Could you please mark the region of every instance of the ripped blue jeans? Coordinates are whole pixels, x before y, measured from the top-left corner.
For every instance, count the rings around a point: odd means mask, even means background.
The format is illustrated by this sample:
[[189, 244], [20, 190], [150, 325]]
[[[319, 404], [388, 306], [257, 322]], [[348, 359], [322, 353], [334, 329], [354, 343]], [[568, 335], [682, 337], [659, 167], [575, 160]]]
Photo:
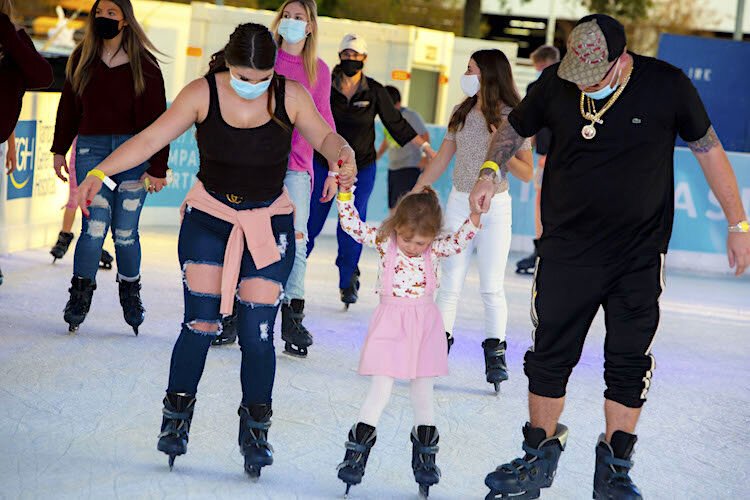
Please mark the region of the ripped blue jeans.
[[[184, 316], [181, 332], [173, 349], [167, 392], [196, 394], [211, 341], [215, 338], [221, 325], [220, 306], [221, 273], [227, 241], [232, 228], [231, 224], [188, 206], [181, 225], [178, 244], [179, 260], [183, 270]], [[238, 334], [242, 357], [240, 374], [244, 405], [271, 403], [276, 361], [273, 339], [274, 323], [295, 258], [295, 239], [293, 215], [275, 215], [271, 220], [273, 232], [282, 260], [258, 270], [247, 248], [243, 253], [237, 295]], [[268, 207], [273, 201], [232, 204], [224, 196], [214, 195], [216, 199], [237, 210]]]
[[[111, 177], [118, 186], [114, 192], [104, 185], [92, 201], [89, 218], [83, 217], [81, 233], [76, 245], [74, 259], [74, 276], [95, 280], [104, 241], [111, 226], [115, 250], [118, 274], [125, 278], [136, 278], [140, 276], [141, 250], [138, 228], [140, 216], [146, 195], [146, 191], [140, 179], [149, 166], [147, 162]], [[78, 184], [82, 183], [89, 171], [95, 168], [116, 149], [129, 139], [131, 135], [85, 135], [77, 137], [75, 173]]]

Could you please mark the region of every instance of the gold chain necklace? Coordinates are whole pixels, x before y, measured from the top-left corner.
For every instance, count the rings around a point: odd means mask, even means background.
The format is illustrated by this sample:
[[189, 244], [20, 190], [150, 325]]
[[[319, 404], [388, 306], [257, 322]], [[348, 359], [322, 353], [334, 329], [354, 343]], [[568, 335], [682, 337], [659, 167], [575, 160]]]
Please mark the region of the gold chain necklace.
[[598, 124], [603, 125], [602, 116], [608, 111], [623, 92], [628, 83], [632, 73], [632, 68], [631, 66], [622, 83], [615, 92], [613, 96], [609, 99], [601, 110], [597, 111], [593, 99], [589, 97], [583, 92], [581, 92], [580, 105], [580, 112], [584, 119], [592, 123], [583, 126], [581, 133], [585, 139], [590, 140], [594, 138], [596, 134], [596, 130], [594, 124]]

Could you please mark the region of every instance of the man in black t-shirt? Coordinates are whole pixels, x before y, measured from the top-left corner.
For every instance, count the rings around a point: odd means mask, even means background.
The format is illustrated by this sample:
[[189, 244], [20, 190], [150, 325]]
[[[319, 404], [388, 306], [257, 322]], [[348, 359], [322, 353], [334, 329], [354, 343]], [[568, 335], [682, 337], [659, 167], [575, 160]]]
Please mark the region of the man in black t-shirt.
[[604, 374], [606, 430], [597, 443], [593, 498], [640, 500], [641, 494], [629, 477], [637, 423], [655, 365], [651, 350], [659, 319], [658, 300], [665, 284], [663, 265], [672, 228], [674, 205], [673, 159], [675, 138], [679, 134], [693, 151], [729, 222], [727, 249], [730, 264], [739, 276], [750, 263], [750, 236], [734, 173], [694, 86], [681, 70], [661, 61], [627, 52], [623, 25], [607, 15], [590, 15], [579, 21], [568, 39], [568, 52], [561, 63], [545, 69], [539, 81], [493, 136], [485, 163], [469, 200], [473, 207], [487, 211], [495, 191], [496, 170], [516, 153], [523, 141], [547, 125], [555, 137], [543, 181], [541, 207], [543, 231], [538, 247], [539, 257], [532, 290], [533, 344], [525, 356], [525, 372], [529, 380], [530, 422], [523, 428], [525, 456], [500, 467], [484, 479], [493, 494], [522, 498], [537, 498], [540, 488], [550, 487], [569, 431], [558, 422], [563, 409], [567, 381], [582, 352], [584, 340], [599, 307], [604, 308], [606, 329]]

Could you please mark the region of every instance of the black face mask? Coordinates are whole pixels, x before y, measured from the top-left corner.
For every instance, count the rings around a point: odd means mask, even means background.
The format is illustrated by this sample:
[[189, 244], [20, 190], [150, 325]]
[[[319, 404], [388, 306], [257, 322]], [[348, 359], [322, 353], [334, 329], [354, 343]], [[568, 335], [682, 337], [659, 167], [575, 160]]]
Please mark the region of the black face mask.
[[95, 17], [94, 22], [94, 31], [97, 36], [107, 40], [115, 38], [120, 32], [119, 25], [119, 21], [117, 20], [105, 17]]
[[362, 70], [364, 63], [363, 61], [352, 60], [350, 59], [346, 59], [340, 61], [340, 66], [343, 72], [347, 77], [351, 77], [355, 76], [358, 72]]

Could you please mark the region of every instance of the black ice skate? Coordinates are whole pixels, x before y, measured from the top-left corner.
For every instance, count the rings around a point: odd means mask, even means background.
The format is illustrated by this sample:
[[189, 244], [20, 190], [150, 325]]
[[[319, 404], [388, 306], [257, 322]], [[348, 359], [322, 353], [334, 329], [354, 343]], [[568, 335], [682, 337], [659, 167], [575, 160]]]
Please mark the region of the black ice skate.
[[447, 332], [445, 332], [446, 334], [447, 342], [447, 346], [448, 354], [450, 354], [451, 348], [454, 342], [454, 339], [451, 333]]
[[4, 280], [4, 277], [2, 273], [2, 270], [0, 270], [0, 284], [1, 286]]
[[50, 251], [50, 253], [53, 257], [53, 264], [59, 259], [63, 257], [67, 251], [75, 235], [71, 232], [66, 232], [60, 231], [58, 235], [58, 239], [57, 241]]
[[435, 461], [435, 456], [439, 449], [438, 445], [439, 439], [439, 435], [436, 427], [421, 425], [412, 429], [411, 436], [411, 441], [413, 445], [412, 452], [412, 467], [415, 479], [419, 486], [420, 499], [429, 497], [429, 488], [439, 482], [441, 476], [441, 472]]
[[105, 270], [111, 270], [114, 259], [110, 253], [102, 248], [99, 264], [99, 268]]
[[158, 450], [161, 451], [169, 456], [169, 464], [170, 472], [173, 468], [175, 457], [186, 453], [189, 436], [189, 432], [193, 414], [196, 398], [192, 395], [172, 393], [168, 393], [163, 401], [163, 419], [157, 447]]
[[285, 343], [284, 353], [299, 357], [306, 357], [308, 353], [307, 348], [313, 344], [313, 339], [310, 333], [302, 323], [304, 316], [304, 300], [300, 299], [292, 299], [290, 304], [282, 304], [281, 308], [282, 318], [281, 332], [282, 339]]
[[143, 322], [145, 318], [145, 311], [140, 296], [140, 292], [141, 288], [140, 279], [133, 281], [119, 280], [119, 295], [120, 301], [123, 311], [123, 315], [126, 323], [132, 327], [136, 336], [139, 334], [139, 327]]
[[604, 434], [600, 436], [596, 451], [596, 459], [593, 498], [603, 500], [642, 500], [642, 494], [629, 476], [629, 472], [633, 465], [631, 458], [633, 454], [635, 444], [637, 440], [637, 436], [621, 431], [615, 431], [612, 436], [610, 444], [606, 442]]
[[238, 304], [235, 300], [233, 311], [231, 315], [222, 316], [222, 327], [216, 338], [211, 341], [211, 345], [219, 346], [236, 343], [238, 332], [238, 314], [237, 312]]
[[351, 486], [360, 484], [364, 475], [367, 462], [370, 452], [376, 441], [377, 433], [375, 428], [365, 423], [359, 422], [353, 426], [348, 435], [348, 440], [345, 444], [346, 450], [344, 460], [338, 467], [338, 478], [346, 483], [346, 489], [345, 496], [348, 495]]
[[341, 300], [344, 304], [345, 310], [348, 310], [349, 306], [356, 303], [358, 299], [358, 293], [360, 286], [360, 272], [357, 266], [354, 272], [351, 279], [350, 284], [347, 288], [340, 289], [340, 294]]
[[518, 274], [524, 274], [529, 275], [533, 274], [535, 270], [536, 262], [538, 255], [536, 248], [539, 240], [534, 240], [535, 247], [533, 252], [528, 256], [516, 262], [517, 267], [516, 272]]
[[93, 293], [96, 288], [96, 283], [91, 279], [74, 276], [71, 280], [71, 286], [69, 289], [70, 297], [64, 309], [64, 320], [69, 326], [69, 332], [75, 332], [86, 317], [90, 309]]
[[262, 467], [273, 465], [273, 449], [267, 440], [268, 430], [271, 425], [272, 408], [270, 404], [255, 404], [248, 407], [240, 406], [238, 412], [240, 419], [238, 440], [241, 452], [244, 457], [244, 469], [253, 481], [257, 481], [260, 476]]
[[508, 380], [508, 374], [505, 356], [506, 348], [506, 341], [501, 342], [497, 339], [490, 338], [485, 340], [482, 344], [485, 361], [485, 372], [487, 382], [493, 384], [496, 393], [499, 393], [499, 387], [501, 382]]
[[528, 422], [523, 429], [524, 441], [522, 447], [526, 454], [522, 458], [518, 458], [506, 464], [500, 466], [493, 472], [486, 476], [485, 484], [491, 490], [484, 500], [511, 498], [515, 500], [537, 499], [540, 495], [540, 489], [552, 486], [560, 455], [565, 448], [569, 430], [563, 424], [558, 424], [554, 436], [547, 438], [544, 430], [539, 428], [532, 428]]

